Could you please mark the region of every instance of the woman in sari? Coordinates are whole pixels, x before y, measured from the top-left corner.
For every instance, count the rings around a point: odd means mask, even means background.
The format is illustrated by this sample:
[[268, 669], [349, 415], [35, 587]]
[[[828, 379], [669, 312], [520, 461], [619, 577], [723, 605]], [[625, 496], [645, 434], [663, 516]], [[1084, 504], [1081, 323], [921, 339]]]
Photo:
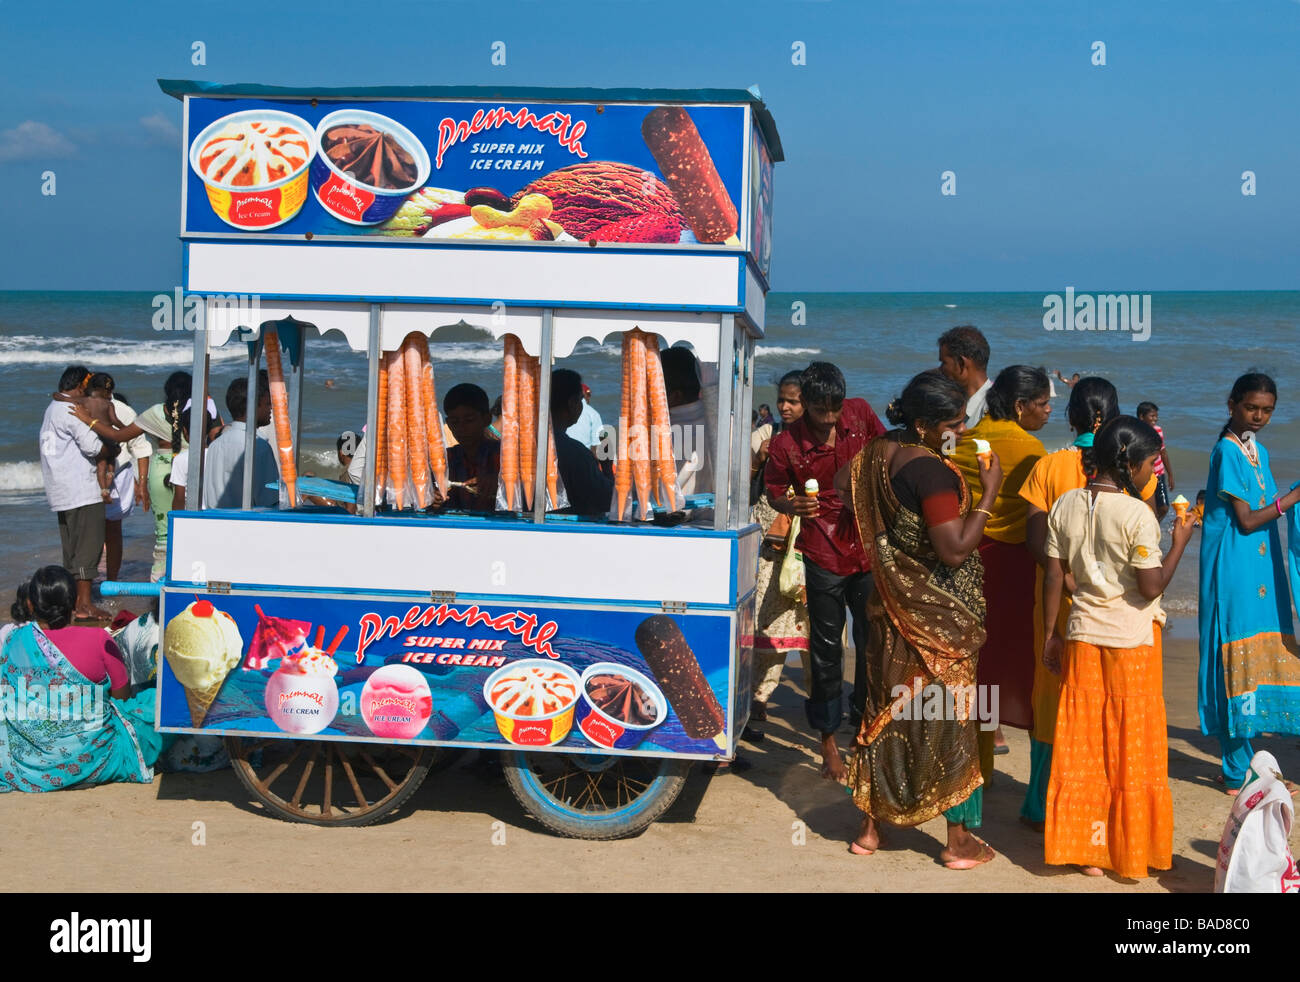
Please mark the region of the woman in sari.
[[[952, 455], [973, 497], [980, 493], [982, 469], [977, 453], [977, 440], [985, 440], [1003, 465], [1004, 478], [993, 505], [979, 549], [985, 573], [986, 639], [978, 660], [978, 685], [998, 694], [999, 723], [1024, 730], [1033, 728], [1032, 696], [1036, 655], [1033, 625], [1025, 615], [1025, 599], [1034, 589], [1037, 565], [1026, 543], [1027, 504], [1019, 493], [1032, 468], [1047, 452], [1034, 433], [1043, 427], [1050, 416], [1050, 381], [1045, 369], [1016, 365], [1001, 370], [987, 396], [987, 414], [967, 433]], [[994, 731], [979, 730], [981, 772], [987, 784], [993, 773]]]
[[[759, 558], [756, 586], [756, 612], [754, 646], [754, 681], [750, 719], [754, 722], [765, 722], [767, 704], [779, 681], [789, 651], [798, 651], [806, 658], [809, 640], [809, 621], [806, 602], [784, 596], [779, 589], [778, 574], [790, 526], [790, 517], [776, 512], [763, 491], [754, 496], [752, 519], [762, 527], [764, 539]], [[787, 427], [802, 416], [801, 372], [794, 371], [781, 378], [778, 388], [777, 407], [783, 426]], [[751, 477], [758, 489], [763, 489], [762, 475], [769, 440], [763, 440], [754, 456]], [[762, 738], [762, 733], [747, 729], [747, 739]]]
[[152, 689], [133, 696], [126, 668], [115, 645], [103, 629], [71, 626], [76, 582], [63, 567], [46, 566], [20, 587], [11, 614], [15, 623], [0, 627], [0, 682], [6, 703], [0, 724], [0, 791], [36, 792], [119, 781], [149, 784], [163, 740], [154, 727], [154, 694]]
[[[1084, 377], [1072, 385], [1066, 413], [1076, 437], [1072, 446], [1048, 454], [1035, 463], [1018, 494], [1026, 503], [1026, 546], [1038, 564], [1034, 586], [1033, 635], [1034, 651], [1041, 653], [1045, 639], [1042, 629], [1042, 588], [1046, 557], [1047, 516], [1056, 500], [1067, 491], [1086, 486], [1086, 473], [1095, 472], [1092, 450], [1094, 434], [1106, 423], [1120, 415], [1116, 387], [1101, 377]], [[1045, 668], [1037, 654], [1033, 660], [1032, 716], [1030, 777], [1020, 815], [1022, 822], [1040, 833], [1045, 828], [1047, 794], [1060, 689], [1060, 677]], [[1058, 627], [1064, 635], [1069, 612], [1073, 579], [1067, 575], [1063, 587]]]
[[1234, 795], [1245, 779], [1253, 753], [1249, 738], [1262, 733], [1300, 734], [1300, 666], [1291, 613], [1291, 595], [1276, 521], [1300, 500], [1300, 487], [1279, 496], [1269, 465], [1269, 453], [1256, 436], [1269, 422], [1277, 401], [1276, 387], [1270, 376], [1254, 372], [1238, 378], [1228, 399], [1230, 418], [1212, 452], [1206, 492], [1200, 560], [1200, 661], [1198, 699], [1202, 732], [1218, 737], [1222, 755], [1221, 772], [1215, 779]]
[[867, 605], [869, 644], [865, 712], [849, 762], [847, 782], [857, 807], [865, 813], [859, 836], [849, 845], [853, 854], [870, 855], [880, 844], [879, 823], [915, 827], [943, 813], [947, 823], [947, 843], [939, 857], [948, 869], [969, 869], [994, 859], [993, 850], [971, 832], [982, 825], [982, 786], [973, 707], [978, 653], [985, 640], [982, 568], [977, 550], [1003, 475], [995, 455], [981, 474], [981, 496], [976, 507], [958, 469], [941, 453], [964, 432], [966, 395], [960, 386], [934, 369], [916, 376], [887, 410], [888, 420], [901, 428], [871, 442], [836, 477], [836, 487], [853, 507], [863, 545], [871, 557], [875, 581]]

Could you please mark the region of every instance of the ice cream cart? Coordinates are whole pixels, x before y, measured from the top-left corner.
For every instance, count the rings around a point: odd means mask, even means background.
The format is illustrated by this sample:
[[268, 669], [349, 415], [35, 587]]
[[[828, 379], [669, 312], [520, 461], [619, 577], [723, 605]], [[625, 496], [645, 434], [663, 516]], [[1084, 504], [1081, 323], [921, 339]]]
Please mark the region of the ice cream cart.
[[[255, 508], [255, 468], [243, 469], [240, 508], [202, 502], [204, 454], [190, 454], [188, 509], [170, 514], [166, 573], [160, 589], [159, 730], [224, 736], [239, 778], [272, 815], [322, 825], [366, 825], [403, 804], [425, 776], [458, 749], [503, 750], [506, 781], [527, 810], [554, 832], [607, 839], [640, 831], [672, 805], [693, 762], [732, 758], [748, 715], [758, 528], [749, 522], [748, 461], [755, 342], [762, 337], [771, 243], [772, 167], [783, 156], [774, 123], [756, 91], [422, 87], [315, 89], [159, 81], [185, 107], [181, 226], [185, 290], [204, 313], [194, 337], [194, 407], [206, 404], [210, 353], [227, 345], [247, 347], [250, 421], [263, 364], [270, 378], [280, 508]], [[496, 507], [457, 511], [436, 505], [452, 486], [440, 411], [439, 331], [470, 326], [502, 356], [503, 417]], [[582, 341], [622, 345], [624, 379], [608, 510], [575, 515], [550, 412], [552, 374]], [[364, 468], [357, 486], [299, 475], [301, 395], [313, 340], [337, 332], [368, 366]], [[686, 345], [703, 370], [704, 425], [679, 425], [667, 401], [659, 350]], [[202, 442], [202, 414], [191, 417], [191, 446]], [[247, 427], [244, 460], [254, 460], [254, 427]]]

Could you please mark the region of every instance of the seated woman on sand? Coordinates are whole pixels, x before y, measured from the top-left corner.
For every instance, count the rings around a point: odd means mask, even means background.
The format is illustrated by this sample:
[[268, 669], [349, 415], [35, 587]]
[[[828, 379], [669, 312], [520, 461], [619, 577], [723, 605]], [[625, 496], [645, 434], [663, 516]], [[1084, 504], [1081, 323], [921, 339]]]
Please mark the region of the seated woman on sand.
[[14, 623], [0, 626], [0, 699], [4, 704], [0, 719], [0, 792], [13, 790], [35, 792], [119, 781], [150, 783], [163, 738], [154, 728], [154, 693], [150, 690], [133, 695], [121, 654], [104, 629], [71, 626], [76, 584], [71, 574], [60, 566], [45, 566], [19, 586], [11, 612]]

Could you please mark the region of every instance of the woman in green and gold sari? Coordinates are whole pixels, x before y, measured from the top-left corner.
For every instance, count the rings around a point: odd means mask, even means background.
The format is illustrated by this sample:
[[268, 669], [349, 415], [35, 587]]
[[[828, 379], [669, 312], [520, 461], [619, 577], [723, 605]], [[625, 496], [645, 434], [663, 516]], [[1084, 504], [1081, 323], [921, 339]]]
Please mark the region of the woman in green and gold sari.
[[985, 641], [983, 575], [978, 549], [1003, 474], [995, 454], [980, 472], [981, 498], [974, 508], [961, 474], [946, 457], [964, 431], [966, 393], [936, 370], [917, 375], [886, 411], [890, 422], [900, 427], [871, 443], [837, 476], [836, 484], [852, 503], [864, 547], [872, 558], [874, 583], [867, 607], [869, 640], [866, 711], [850, 758], [847, 782], [856, 804], [865, 814], [860, 834], [849, 846], [854, 854], [869, 855], [880, 845], [880, 825], [917, 826], [943, 813], [948, 823], [947, 843], [939, 858], [948, 869], [969, 869], [992, 860], [994, 852], [971, 832], [982, 825], [982, 781], [977, 747], [976, 670], [979, 650]]

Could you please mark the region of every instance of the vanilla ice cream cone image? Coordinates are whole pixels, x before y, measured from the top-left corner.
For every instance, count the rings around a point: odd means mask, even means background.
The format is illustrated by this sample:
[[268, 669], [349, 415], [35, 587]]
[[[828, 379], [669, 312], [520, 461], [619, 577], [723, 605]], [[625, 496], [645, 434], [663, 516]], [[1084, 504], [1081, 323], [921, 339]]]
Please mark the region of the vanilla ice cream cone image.
[[1181, 493], [1171, 503], [1176, 513], [1178, 521], [1181, 523], [1185, 519], [1190, 503]]
[[229, 614], [218, 610], [208, 600], [197, 600], [168, 623], [165, 632], [164, 656], [173, 673], [185, 690], [194, 728], [201, 727], [206, 716], [228, 675], [241, 659], [243, 642], [237, 626]]
[[986, 440], [977, 438], [974, 441], [977, 458], [982, 466], [986, 469], [991, 466], [992, 452], [990, 443]]

